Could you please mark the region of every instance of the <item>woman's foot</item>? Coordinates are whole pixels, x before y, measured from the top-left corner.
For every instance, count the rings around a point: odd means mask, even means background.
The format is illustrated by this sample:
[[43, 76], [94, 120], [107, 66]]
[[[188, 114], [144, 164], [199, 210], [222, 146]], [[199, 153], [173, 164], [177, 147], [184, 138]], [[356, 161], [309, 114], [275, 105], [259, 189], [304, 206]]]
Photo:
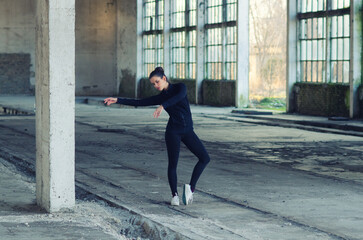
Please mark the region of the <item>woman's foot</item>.
[[184, 187], [183, 191], [183, 195], [182, 199], [184, 204], [187, 205], [192, 204], [193, 200], [193, 193], [191, 189], [191, 186], [189, 184], [185, 184]]
[[180, 196], [177, 195], [173, 196], [173, 197], [171, 201], [171, 205], [174, 206], [179, 206], [179, 197]]

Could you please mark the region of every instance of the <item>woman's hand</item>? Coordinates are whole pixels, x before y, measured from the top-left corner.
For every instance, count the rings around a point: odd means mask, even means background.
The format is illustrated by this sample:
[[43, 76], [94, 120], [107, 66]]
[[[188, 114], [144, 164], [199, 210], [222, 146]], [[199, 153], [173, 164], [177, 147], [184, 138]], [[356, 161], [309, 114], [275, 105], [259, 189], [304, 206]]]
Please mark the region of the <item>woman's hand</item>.
[[153, 115], [155, 117], [153, 118], [158, 118], [163, 110], [164, 109], [162, 105], [160, 105], [155, 111]]
[[104, 99], [104, 103], [107, 104], [108, 107], [110, 105], [117, 102], [117, 98], [114, 98], [111, 97]]

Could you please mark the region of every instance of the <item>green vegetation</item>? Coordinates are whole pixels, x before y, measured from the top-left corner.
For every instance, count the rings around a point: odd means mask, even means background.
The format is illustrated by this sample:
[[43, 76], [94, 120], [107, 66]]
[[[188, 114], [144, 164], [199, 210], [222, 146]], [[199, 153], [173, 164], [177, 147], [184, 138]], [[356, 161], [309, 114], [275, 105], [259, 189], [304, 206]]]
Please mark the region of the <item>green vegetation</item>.
[[282, 111], [286, 111], [286, 99], [284, 98], [274, 98], [266, 97], [259, 101], [257, 100], [252, 100], [251, 102], [251, 106], [249, 107], [253, 107], [259, 109], [264, 109]]

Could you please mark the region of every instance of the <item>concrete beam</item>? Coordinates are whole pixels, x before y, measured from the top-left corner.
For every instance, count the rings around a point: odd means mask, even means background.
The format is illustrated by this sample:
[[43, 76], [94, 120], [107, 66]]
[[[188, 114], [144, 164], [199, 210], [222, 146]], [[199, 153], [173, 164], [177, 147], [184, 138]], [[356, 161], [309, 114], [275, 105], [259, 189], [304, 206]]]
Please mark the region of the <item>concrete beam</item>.
[[245, 0], [243, 1], [238, 1], [237, 8], [238, 6], [237, 23], [237, 60], [236, 93], [236, 107], [247, 107], [249, 100], [249, 0]]
[[75, 0], [37, 0], [36, 35], [37, 39], [36, 50], [36, 160], [36, 184], [37, 204], [50, 212], [60, 211], [63, 208], [70, 208], [74, 206], [75, 202], [75, 137], [74, 132], [75, 127], [74, 123], [75, 119]]
[[359, 102], [358, 89], [361, 84], [363, 84], [362, 79], [362, 65], [363, 61], [362, 50], [362, 43], [363, 35], [362, 31], [363, 25], [363, 14], [362, 12], [363, 4], [361, 0], [351, 0], [350, 3], [351, 7], [351, 11], [350, 34], [350, 70], [349, 74], [350, 84], [350, 117], [355, 118], [359, 116]]
[[298, 74], [297, 63], [297, 10], [296, 1], [287, 1], [287, 46], [286, 61], [287, 65], [286, 70], [286, 108], [287, 112], [294, 112], [295, 108], [294, 103], [294, 92], [293, 87], [297, 79]]

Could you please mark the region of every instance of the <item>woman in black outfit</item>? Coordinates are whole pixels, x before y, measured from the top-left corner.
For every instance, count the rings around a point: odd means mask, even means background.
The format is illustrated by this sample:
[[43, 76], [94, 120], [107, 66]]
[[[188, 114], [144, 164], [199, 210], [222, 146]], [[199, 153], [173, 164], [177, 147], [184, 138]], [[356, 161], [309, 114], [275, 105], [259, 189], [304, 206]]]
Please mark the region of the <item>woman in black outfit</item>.
[[115, 103], [134, 106], [143, 106], [160, 105], [153, 114], [154, 118], [158, 118], [164, 109], [169, 115], [169, 120], [166, 128], [165, 137], [168, 155], [168, 179], [172, 194], [171, 205], [179, 205], [179, 198], [177, 188], [177, 174], [176, 172], [180, 149], [180, 142], [183, 142], [192, 153], [197, 156], [199, 160], [194, 168], [191, 179], [189, 184], [184, 184], [182, 202], [187, 205], [192, 203], [193, 199], [193, 194], [197, 182], [204, 169], [210, 160], [208, 153], [202, 143], [194, 132], [191, 112], [187, 96], [186, 86], [182, 83], [172, 84], [168, 81], [163, 69], [158, 67], [150, 73], [149, 78], [152, 85], [161, 93], [151, 97], [139, 100], [122, 98], [107, 98], [103, 101], [108, 105]]

